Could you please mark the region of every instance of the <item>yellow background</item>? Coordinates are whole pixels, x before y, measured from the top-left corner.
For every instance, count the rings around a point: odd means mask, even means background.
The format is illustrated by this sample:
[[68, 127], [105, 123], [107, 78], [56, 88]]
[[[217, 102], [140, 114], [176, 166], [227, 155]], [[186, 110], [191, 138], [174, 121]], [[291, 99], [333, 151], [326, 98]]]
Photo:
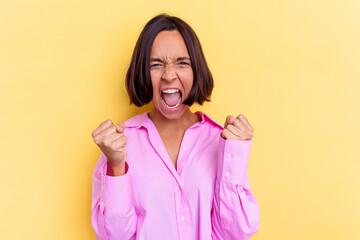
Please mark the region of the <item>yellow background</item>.
[[110, 118], [116, 123], [148, 109], [129, 106], [124, 84], [124, 78], [136, 40], [144, 24], [158, 13], [165, 12], [179, 16], [188, 22], [198, 34], [215, 81], [215, 87], [211, 102], [202, 107], [194, 106], [193, 110], [203, 110], [220, 123], [224, 122], [226, 115], [244, 113], [255, 129], [249, 166], [249, 173], [252, 189], [260, 204], [261, 215], [260, 230], [252, 239], [256, 240], [337, 239], [360, 239], [360, 152], [359, 148], [360, 124], [360, 0], [274, 1], [187, 1], [97, 1], [1, 0], [0, 5], [0, 62], [1, 156], [0, 239], [75, 239], [96, 239], [90, 222], [91, 186], [91, 175], [100, 152], [92, 140], [91, 133], [103, 120]]

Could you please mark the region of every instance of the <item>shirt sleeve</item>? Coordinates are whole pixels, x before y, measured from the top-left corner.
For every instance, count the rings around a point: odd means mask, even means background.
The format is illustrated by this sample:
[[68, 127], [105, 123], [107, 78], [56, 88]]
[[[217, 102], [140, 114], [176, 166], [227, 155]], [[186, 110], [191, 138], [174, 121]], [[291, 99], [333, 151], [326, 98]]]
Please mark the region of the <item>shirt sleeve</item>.
[[258, 203], [250, 189], [249, 181], [247, 173], [247, 168], [251, 144], [251, 140], [240, 141], [234, 140], [225, 140], [220, 136], [218, 155], [217, 181], [216, 181], [212, 215], [212, 238], [218, 240], [247, 239], [258, 231], [260, 216]]
[[132, 200], [131, 187], [131, 179], [128, 173], [128, 165], [126, 162], [126, 174], [122, 176], [113, 177], [106, 175], [107, 171], [107, 160], [105, 155], [102, 152], [101, 155], [96, 166], [93, 174], [92, 197], [92, 214], [91, 221], [96, 234], [97, 239], [100, 240], [125, 239], [123, 240], [135, 239], [135, 235], [137, 222], [137, 218]]

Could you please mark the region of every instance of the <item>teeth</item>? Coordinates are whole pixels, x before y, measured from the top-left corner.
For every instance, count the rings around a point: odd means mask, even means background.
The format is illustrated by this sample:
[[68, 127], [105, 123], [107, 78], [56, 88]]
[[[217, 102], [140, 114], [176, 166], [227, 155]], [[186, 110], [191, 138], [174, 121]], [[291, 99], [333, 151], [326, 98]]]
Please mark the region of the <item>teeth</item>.
[[178, 103], [176, 105], [172, 106], [167, 105], [163, 98], [161, 96], [161, 100], [165, 106], [171, 109], [178, 107], [181, 102], [181, 98], [182, 99], [180, 96]]
[[169, 93], [167, 94], [179, 92], [179, 90], [177, 89], [168, 89], [161, 91], [164, 93]]

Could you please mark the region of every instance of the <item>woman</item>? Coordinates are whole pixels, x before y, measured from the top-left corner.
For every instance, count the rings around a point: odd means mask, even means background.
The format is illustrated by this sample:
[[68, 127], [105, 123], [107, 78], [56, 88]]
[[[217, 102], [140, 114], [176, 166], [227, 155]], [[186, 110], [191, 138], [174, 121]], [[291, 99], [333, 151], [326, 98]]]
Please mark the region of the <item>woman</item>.
[[192, 113], [189, 108], [195, 102], [201, 104], [209, 100], [213, 87], [213, 78], [207, 66], [198, 38], [190, 26], [180, 19], [162, 14], [150, 20], [144, 28], [137, 42], [126, 78], [126, 86], [131, 102], [140, 107], [152, 101], [153, 107], [151, 111], [136, 116], [123, 123], [115, 125], [108, 119], [92, 132], [93, 139], [102, 152], [93, 174], [92, 223], [98, 239], [145, 239], [154, 240], [167, 239], [171, 240], [210, 239], [246, 239], [258, 231], [259, 215], [258, 203], [251, 192], [247, 174], [247, 166], [253, 132], [253, 128], [242, 114], [237, 117], [227, 116], [224, 128], [202, 112]]

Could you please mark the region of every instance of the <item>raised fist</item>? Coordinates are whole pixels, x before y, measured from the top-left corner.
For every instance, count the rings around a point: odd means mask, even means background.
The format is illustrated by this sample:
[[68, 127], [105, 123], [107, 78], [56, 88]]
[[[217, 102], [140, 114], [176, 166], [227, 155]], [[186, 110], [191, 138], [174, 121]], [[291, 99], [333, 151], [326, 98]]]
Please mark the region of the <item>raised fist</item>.
[[251, 140], [253, 137], [253, 132], [254, 132], [253, 128], [243, 114], [240, 114], [236, 119], [230, 115], [226, 117], [226, 121], [224, 125], [224, 128], [221, 135], [224, 139], [229, 140]]
[[108, 164], [108, 169], [107, 174], [112, 176], [116, 176], [125, 174], [125, 163], [127, 155], [125, 147], [127, 140], [126, 136], [124, 135], [125, 123], [120, 123], [115, 126], [111, 120], [107, 120], [102, 123], [92, 132], [92, 136], [95, 142], [107, 158]]

